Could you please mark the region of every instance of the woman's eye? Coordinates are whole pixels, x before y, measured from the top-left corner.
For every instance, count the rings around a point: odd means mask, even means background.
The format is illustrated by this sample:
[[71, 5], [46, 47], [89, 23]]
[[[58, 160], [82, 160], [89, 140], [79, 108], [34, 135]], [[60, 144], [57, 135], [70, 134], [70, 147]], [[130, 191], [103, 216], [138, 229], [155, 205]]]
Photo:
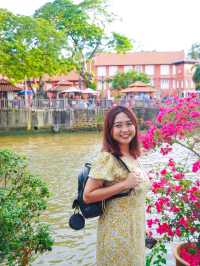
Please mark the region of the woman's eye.
[[134, 125], [130, 122], [126, 124], [128, 125], [126, 126], [130, 126]]

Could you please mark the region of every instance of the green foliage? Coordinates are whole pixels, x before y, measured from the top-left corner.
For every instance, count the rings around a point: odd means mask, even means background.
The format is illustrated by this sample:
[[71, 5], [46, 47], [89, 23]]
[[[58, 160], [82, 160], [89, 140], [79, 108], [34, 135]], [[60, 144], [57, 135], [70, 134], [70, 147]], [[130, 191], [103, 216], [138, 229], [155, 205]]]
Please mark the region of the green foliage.
[[125, 52], [133, 47], [129, 39], [121, 35], [116, 33], [111, 37], [106, 34], [105, 29], [112, 20], [112, 14], [108, 12], [105, 0], [85, 0], [77, 4], [70, 0], [56, 0], [43, 6], [35, 12], [35, 17], [45, 19], [54, 24], [57, 30], [65, 35], [65, 41], [67, 48], [68, 59], [76, 69], [87, 85], [89, 80], [93, 78], [90, 76], [88, 81], [88, 69], [87, 68], [88, 64], [96, 52], [102, 51], [108, 48], [112, 48], [119, 52]]
[[113, 14], [109, 12], [106, 0], [85, 0], [77, 4], [70, 0], [55, 0], [55, 1], [47, 3], [35, 12], [34, 17], [14, 15], [6, 10], [0, 8], [0, 73], [6, 76], [15, 82], [39, 78], [41, 89], [42, 87], [42, 78], [45, 73], [51, 76], [55, 74], [64, 73], [74, 69], [79, 73], [86, 86], [91, 82], [93, 83], [93, 79], [92, 74], [88, 75], [88, 65], [95, 54], [98, 52], [112, 49], [118, 52], [125, 52], [133, 48], [131, 42], [127, 37], [114, 32], [111, 37], [104, 31], [113, 20]]
[[161, 266], [166, 264], [166, 259], [165, 259], [167, 252], [167, 250], [164, 243], [162, 241], [158, 241], [156, 245], [152, 248], [151, 253], [146, 256], [146, 262], [145, 266], [153, 266], [153, 265], [157, 266]]
[[136, 81], [142, 81], [146, 83], [149, 83], [150, 80], [148, 76], [144, 73], [142, 73], [134, 71], [129, 71], [125, 73], [119, 73], [114, 76], [112, 80], [112, 88], [115, 89], [121, 89], [126, 88], [132, 83]]
[[189, 58], [197, 60], [200, 59], [200, 43], [196, 43], [192, 44], [192, 46], [188, 53]]
[[95, 90], [96, 90], [96, 83], [93, 81], [89, 81], [87, 85], [87, 87], [92, 89]]
[[200, 90], [200, 64], [196, 64], [198, 65], [195, 65], [195, 70], [192, 78], [195, 84], [197, 90]]
[[111, 47], [114, 48], [117, 53], [124, 53], [134, 48], [133, 47], [133, 46], [130, 40], [126, 36], [113, 32], [113, 38], [110, 42]]
[[96, 123], [100, 125], [103, 125], [104, 117], [103, 113], [100, 113], [96, 115]]
[[11, 151], [7, 150], [0, 150], [0, 178], [3, 179], [7, 178], [8, 182], [2, 182], [5, 184], [1, 186], [0, 201], [0, 262], [7, 262], [7, 265], [19, 265], [23, 266], [28, 265], [33, 257], [37, 252], [41, 253], [51, 249], [53, 242], [52, 238], [50, 235], [48, 225], [42, 224], [40, 221], [40, 217], [42, 213], [47, 207], [47, 200], [49, 196], [49, 192], [46, 184], [42, 181], [40, 177], [30, 174], [27, 168], [27, 162], [26, 158]]
[[19, 177], [20, 177], [24, 170], [27, 166], [27, 161], [25, 157], [21, 155], [16, 154], [9, 150], [4, 150], [0, 152], [0, 181], [1, 187], [3, 184], [6, 189], [7, 185], [7, 182], [9, 182], [11, 178], [16, 179]]
[[26, 16], [16, 16], [6, 10], [0, 9], [0, 72], [15, 81], [21, 81], [25, 79], [36, 78], [40, 77], [46, 74], [52, 75], [67, 70], [67, 64], [61, 52], [65, 48], [63, 34], [55, 29], [54, 25], [43, 19], [36, 19]]

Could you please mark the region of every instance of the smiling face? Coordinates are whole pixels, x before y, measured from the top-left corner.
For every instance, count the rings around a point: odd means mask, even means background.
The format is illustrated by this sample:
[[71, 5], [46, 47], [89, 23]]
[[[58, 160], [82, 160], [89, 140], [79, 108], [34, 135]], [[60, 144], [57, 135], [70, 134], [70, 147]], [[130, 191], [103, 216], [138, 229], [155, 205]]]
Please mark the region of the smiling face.
[[130, 143], [133, 138], [134, 138], [136, 131], [135, 127], [130, 118], [124, 112], [120, 112], [122, 113], [117, 114], [114, 120], [112, 131], [112, 138], [119, 143], [119, 146], [129, 146]]

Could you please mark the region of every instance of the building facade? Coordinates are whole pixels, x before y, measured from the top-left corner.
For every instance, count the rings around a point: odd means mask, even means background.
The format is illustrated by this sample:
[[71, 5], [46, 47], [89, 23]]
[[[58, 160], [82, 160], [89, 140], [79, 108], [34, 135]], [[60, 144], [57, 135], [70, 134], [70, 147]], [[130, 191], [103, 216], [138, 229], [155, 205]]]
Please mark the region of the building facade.
[[197, 61], [193, 60], [186, 60], [185, 56], [184, 51], [167, 52], [158, 52], [154, 51], [152, 52], [138, 52], [122, 54], [110, 53], [104, 53], [96, 55], [93, 60], [93, 67], [97, 84], [97, 89], [103, 93], [105, 97], [110, 97], [111, 81], [112, 77], [119, 72], [126, 72], [130, 70], [135, 70], [139, 72], [144, 72], [149, 76], [151, 85], [156, 88], [160, 96], [175, 95], [180, 95], [185, 90], [192, 90], [196, 87], [192, 80], [193, 71], [193, 67]]

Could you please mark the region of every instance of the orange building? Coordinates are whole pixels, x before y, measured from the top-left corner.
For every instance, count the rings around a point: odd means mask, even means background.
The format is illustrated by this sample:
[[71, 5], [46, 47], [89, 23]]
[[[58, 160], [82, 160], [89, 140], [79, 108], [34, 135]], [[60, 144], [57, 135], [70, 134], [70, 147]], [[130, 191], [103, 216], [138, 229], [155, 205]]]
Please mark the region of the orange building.
[[99, 91], [103, 91], [105, 96], [109, 98], [110, 96], [110, 91], [111, 83], [110, 79], [119, 72], [125, 72], [131, 70], [135, 70], [139, 72], [143, 72], [147, 74], [150, 78], [150, 84], [155, 87], [161, 96], [170, 95], [181, 95], [182, 91], [187, 90], [191, 90], [195, 88], [195, 86], [192, 80], [193, 66], [199, 61], [191, 60], [187, 60], [185, 57], [184, 51], [162, 52], [153, 51], [151, 52], [138, 52], [121, 54], [111, 53], [104, 53], [98, 54], [94, 57], [93, 62], [93, 66], [97, 84], [97, 88]]

